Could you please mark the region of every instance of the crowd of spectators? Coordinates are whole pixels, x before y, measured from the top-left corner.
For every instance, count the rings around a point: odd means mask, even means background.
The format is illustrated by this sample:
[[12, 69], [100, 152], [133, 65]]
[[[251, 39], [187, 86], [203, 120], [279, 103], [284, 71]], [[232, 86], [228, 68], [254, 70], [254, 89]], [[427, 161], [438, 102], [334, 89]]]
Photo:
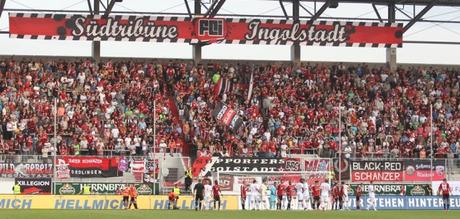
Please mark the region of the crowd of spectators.
[[[241, 156], [284, 157], [292, 153], [311, 153], [326, 157], [335, 157], [341, 144], [344, 157], [412, 157], [425, 158], [430, 156], [432, 146], [434, 155], [440, 157], [455, 157], [460, 150], [460, 72], [444, 68], [424, 67], [409, 67], [391, 71], [384, 67], [371, 67], [365, 64], [358, 65], [338, 64], [304, 64], [298, 67], [279, 64], [254, 65], [240, 64], [220, 64], [194, 65], [187, 63], [146, 63], [111, 61], [96, 64], [87, 60], [75, 62], [57, 61], [49, 62], [9, 61], [0, 62], [1, 81], [0, 86], [1, 133], [0, 153], [43, 154], [87, 154], [128, 153], [132, 155], [145, 155], [152, 151], [155, 131], [156, 137], [155, 145], [162, 151], [191, 151], [192, 156]], [[239, 129], [230, 128], [215, 117], [212, 112], [220, 103], [234, 110], [243, 123]], [[215, 86], [225, 80], [227, 88], [222, 92], [216, 92]], [[431, 138], [431, 112], [432, 105], [433, 138]], [[57, 111], [52, 110], [56, 100]]]
[[[401, 68], [393, 73], [384, 67], [370, 67], [365, 64], [355, 66], [339, 65], [306, 64], [296, 69], [289, 65], [268, 65], [264, 66], [226, 65], [215, 65], [207, 73], [202, 68], [176, 79], [175, 87], [178, 103], [184, 110], [183, 122], [191, 131], [190, 136], [200, 156], [221, 155], [283, 157], [290, 153], [316, 153], [323, 157], [335, 157], [341, 142], [344, 157], [412, 157], [425, 158], [429, 156], [433, 144], [433, 156], [440, 157], [455, 156], [460, 149], [460, 95], [459, 91], [460, 71], [422, 67]], [[237, 111], [237, 115], [245, 121], [243, 128], [236, 132], [228, 128], [212, 116], [212, 110], [220, 102]], [[222, 95], [216, 95], [210, 87], [217, 84], [215, 78], [224, 78], [232, 83], [232, 89]], [[430, 138], [431, 128], [430, 109], [433, 105], [433, 139]], [[339, 130], [339, 118], [343, 127]]]
[[[116, 154], [145, 155], [151, 151], [153, 143], [153, 119], [156, 115], [157, 140], [172, 142], [181, 142], [177, 129], [178, 123], [173, 123], [173, 116], [168, 105], [168, 89], [164, 82], [165, 72], [173, 66], [166, 65], [129, 62], [107, 62], [96, 64], [88, 60], [72, 62], [62, 61], [47, 61], [43, 62], [6, 60], [0, 62], [0, 92], [1, 128], [0, 153], [18, 154], [65, 155], [99, 155]], [[175, 148], [183, 145], [170, 145]]]

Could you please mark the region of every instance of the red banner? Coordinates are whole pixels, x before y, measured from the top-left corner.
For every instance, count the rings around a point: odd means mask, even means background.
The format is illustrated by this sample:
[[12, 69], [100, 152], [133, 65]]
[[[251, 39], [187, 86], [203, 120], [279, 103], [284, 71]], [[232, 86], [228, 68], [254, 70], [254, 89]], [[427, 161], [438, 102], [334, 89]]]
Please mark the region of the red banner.
[[56, 158], [56, 173], [58, 178], [81, 177], [110, 177], [121, 176], [124, 174], [118, 170], [119, 157], [112, 158], [92, 157], [68, 156], [65, 156]]
[[310, 24], [306, 21], [294, 22], [290, 20], [256, 19], [222, 18], [202, 18], [142, 16], [125, 16], [117, 15], [104, 18], [100, 15], [45, 14], [9, 13], [10, 38], [57, 40], [124, 41], [158, 42], [207, 43], [248, 44], [287, 45], [297, 42], [302, 45], [327, 46], [370, 47], [402, 47], [402, 24], [375, 23], [363, 22], [316, 21]]
[[404, 181], [417, 181], [421, 182], [436, 181], [441, 181], [446, 178], [445, 169], [445, 160], [436, 160], [432, 161], [428, 159], [422, 159], [418, 160], [406, 160], [405, 162]]
[[80, 156], [82, 157], [66, 157], [58, 158], [63, 160], [69, 167], [74, 168], [78, 168], [82, 169], [87, 168], [91, 168], [108, 169], [110, 164], [109, 159], [105, 158], [91, 157], [86, 157]]
[[369, 181], [384, 182], [392, 182], [401, 181], [403, 180], [403, 176], [402, 172], [382, 171], [353, 171], [352, 174], [352, 181], [355, 182], [365, 182]]

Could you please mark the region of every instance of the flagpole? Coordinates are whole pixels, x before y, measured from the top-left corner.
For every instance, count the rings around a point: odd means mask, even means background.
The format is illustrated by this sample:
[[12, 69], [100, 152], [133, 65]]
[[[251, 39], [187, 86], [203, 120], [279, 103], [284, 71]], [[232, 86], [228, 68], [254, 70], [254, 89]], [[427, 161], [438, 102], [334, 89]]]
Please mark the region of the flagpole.
[[431, 103], [430, 106], [430, 181], [432, 181], [433, 177], [433, 160], [434, 156], [433, 151], [433, 107]]
[[153, 144], [153, 154], [155, 155], [157, 147], [156, 140], [156, 101], [154, 98], [153, 109], [154, 116], [153, 119], [153, 141], [154, 139]]
[[251, 74], [249, 87], [247, 99], [247, 102], [250, 103], [253, 89], [253, 79], [254, 69], [254, 65], [252, 65]]
[[338, 170], [339, 176], [339, 185], [341, 185], [342, 171], [342, 139], [341, 141], [342, 133], [341, 135], [342, 129], [342, 121], [341, 123], [342, 118], [341, 107], [341, 102], [339, 105], [339, 166], [339, 172]]
[[54, 150], [52, 150], [53, 152], [52, 151], [53, 156], [57, 154], [57, 149], [58, 151], [57, 146], [57, 97], [55, 97], [54, 100], [54, 122], [53, 126], [54, 130], [53, 136], [54, 134], [54, 143], [53, 141]]

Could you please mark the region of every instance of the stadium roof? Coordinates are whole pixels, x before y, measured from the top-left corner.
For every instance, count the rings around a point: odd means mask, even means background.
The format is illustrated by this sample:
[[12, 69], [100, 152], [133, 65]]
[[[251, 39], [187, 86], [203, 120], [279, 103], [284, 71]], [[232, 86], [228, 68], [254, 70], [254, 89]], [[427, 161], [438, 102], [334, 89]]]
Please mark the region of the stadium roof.
[[[420, 5], [428, 5], [432, 3], [433, 3], [438, 6], [460, 6], [460, 1], [458, 0], [336, 0], [336, 2], [343, 3], [352, 3], [373, 4], [385, 5], [392, 4], [401, 4]], [[302, 2], [325, 2], [328, 0], [299, 0]], [[292, 2], [292, 0], [284, 0], [282, 1], [288, 2]]]

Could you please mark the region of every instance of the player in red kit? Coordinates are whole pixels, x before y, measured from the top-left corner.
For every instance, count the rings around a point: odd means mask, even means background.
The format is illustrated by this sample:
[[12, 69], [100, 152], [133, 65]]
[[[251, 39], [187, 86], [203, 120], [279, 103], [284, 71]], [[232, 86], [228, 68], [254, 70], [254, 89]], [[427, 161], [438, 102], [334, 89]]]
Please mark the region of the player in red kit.
[[245, 205], [247, 197], [247, 187], [244, 182], [243, 183], [240, 187], [240, 192], [241, 200], [242, 210], [245, 210]]
[[363, 184], [359, 185], [358, 185], [355, 190], [356, 203], [356, 207], [359, 211], [361, 204], [361, 199], [362, 191], [362, 187], [361, 185]]
[[277, 195], [278, 197], [277, 210], [281, 210], [282, 208], [283, 196], [285, 193], [285, 187], [281, 181], [280, 183], [277, 187]]
[[339, 209], [342, 210], [343, 208], [344, 202], [345, 192], [344, 187], [344, 183], [343, 181], [342, 184], [338, 185], [339, 189], [338, 187], [338, 192], [337, 196], [338, 194]]
[[315, 181], [314, 185], [312, 185], [310, 190], [311, 190], [313, 198], [313, 209], [319, 209], [320, 203], [320, 197], [321, 191], [319, 181]]
[[338, 210], [339, 200], [339, 186], [337, 183], [333, 186], [332, 191], [332, 210]]
[[217, 207], [218, 206], [217, 210], [220, 210], [221, 204], [221, 191], [217, 180], [215, 180], [214, 183], [213, 187], [212, 187], [214, 203], [214, 209], [216, 209], [216, 201], [218, 203]]
[[448, 184], [446, 179], [444, 179], [442, 183], [441, 183], [438, 188], [438, 192], [441, 196], [442, 195], [443, 202], [443, 206], [445, 211], [449, 210], [450, 206], [450, 195], [452, 191], [452, 190], [449, 184]]
[[289, 184], [286, 189], [286, 194], [288, 203], [287, 204], [287, 210], [291, 210], [291, 206], [293, 197], [295, 197], [296, 194], [295, 190], [295, 186], [291, 184], [293, 183], [290, 181], [289, 180]]

